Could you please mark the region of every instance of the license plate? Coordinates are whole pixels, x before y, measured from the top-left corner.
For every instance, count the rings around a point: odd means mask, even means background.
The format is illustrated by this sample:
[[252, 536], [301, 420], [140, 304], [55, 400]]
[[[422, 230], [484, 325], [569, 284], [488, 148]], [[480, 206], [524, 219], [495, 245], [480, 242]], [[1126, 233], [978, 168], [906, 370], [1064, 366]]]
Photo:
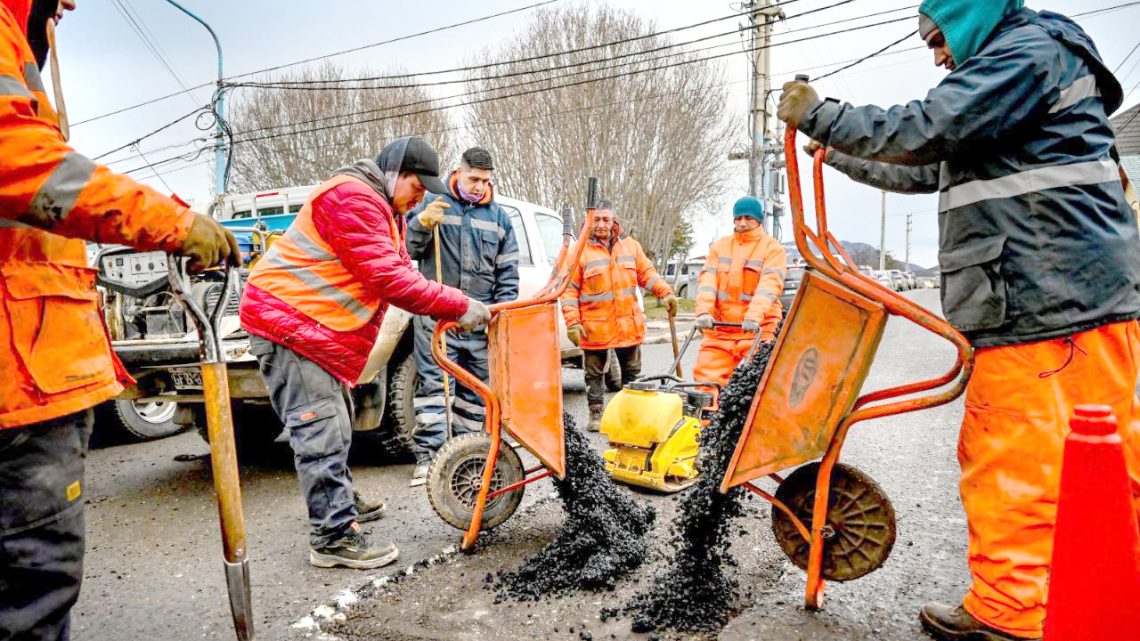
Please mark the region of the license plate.
[[203, 382], [200, 370], [174, 370], [170, 372], [176, 389], [203, 389]]

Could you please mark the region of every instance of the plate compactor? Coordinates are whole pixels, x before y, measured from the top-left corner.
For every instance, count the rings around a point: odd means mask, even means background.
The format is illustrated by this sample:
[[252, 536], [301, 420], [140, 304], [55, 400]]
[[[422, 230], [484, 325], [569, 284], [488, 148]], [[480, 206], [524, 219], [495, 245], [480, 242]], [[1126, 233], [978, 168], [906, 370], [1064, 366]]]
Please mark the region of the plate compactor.
[[[609, 446], [603, 453], [606, 469], [616, 481], [667, 493], [683, 490], [696, 482], [699, 472], [696, 465], [701, 427], [711, 419], [714, 383], [684, 382], [677, 376], [665, 374], [640, 378], [628, 384], [611, 399], [603, 413], [600, 431], [609, 439]], [[675, 360], [669, 371], [680, 372], [680, 361], [698, 329], [695, 325], [685, 340], [684, 347], [678, 351], [673, 333]]]

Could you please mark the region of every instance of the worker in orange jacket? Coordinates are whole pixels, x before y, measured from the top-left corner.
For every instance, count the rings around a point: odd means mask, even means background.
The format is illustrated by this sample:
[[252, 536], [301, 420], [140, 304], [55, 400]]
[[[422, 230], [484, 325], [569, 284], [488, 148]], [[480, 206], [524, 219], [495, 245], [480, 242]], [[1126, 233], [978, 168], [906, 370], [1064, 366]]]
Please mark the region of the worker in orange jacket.
[[561, 306], [570, 341], [582, 348], [590, 418], [587, 430], [599, 431], [604, 402], [604, 380], [610, 349], [614, 352], [620, 369], [623, 386], [641, 374], [640, 347], [645, 337], [645, 319], [637, 298], [638, 286], [651, 291], [666, 307], [670, 315], [676, 315], [677, 299], [668, 283], [659, 275], [638, 241], [630, 237], [621, 238], [622, 229], [608, 201], [603, 200], [594, 214], [591, 237], [571, 275], [570, 282], [561, 298]]
[[124, 244], [144, 250], [162, 250], [190, 256], [193, 267], [208, 266], [239, 255], [235, 239], [223, 227], [150, 189], [94, 163], [67, 146], [39, 74], [47, 54], [46, 24], [74, 7], [74, 0], [0, 0], [0, 273], [0, 640], [67, 640], [70, 609], [79, 595], [84, 545], [83, 510], [83, 473], [93, 406], [118, 395], [132, 381], [114, 355], [97, 305], [93, 271], [87, 265], [84, 240]]
[[753, 197], [743, 197], [734, 204], [734, 233], [718, 240], [711, 245], [707, 260], [699, 275], [696, 308], [696, 324], [704, 330], [704, 336], [693, 374], [694, 380], [725, 385], [735, 367], [747, 354], [759, 332], [763, 340], [772, 340], [783, 313], [779, 301], [786, 273], [787, 256], [784, 247], [765, 232], [762, 226], [764, 215], [761, 203]]

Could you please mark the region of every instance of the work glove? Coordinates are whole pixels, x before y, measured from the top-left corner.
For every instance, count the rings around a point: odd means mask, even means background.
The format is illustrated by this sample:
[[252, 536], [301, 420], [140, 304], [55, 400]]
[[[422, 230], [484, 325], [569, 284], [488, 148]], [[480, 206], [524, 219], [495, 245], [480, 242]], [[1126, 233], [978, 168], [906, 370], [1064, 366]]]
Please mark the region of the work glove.
[[676, 316], [678, 308], [678, 300], [676, 296], [672, 294], [670, 294], [661, 299], [661, 301], [666, 309], [669, 316]]
[[799, 81], [793, 81], [785, 84], [780, 99], [777, 114], [778, 118], [793, 127], [798, 127], [808, 109], [819, 102], [818, 94], [807, 82]]
[[582, 325], [576, 324], [567, 328], [567, 334], [569, 339], [575, 346], [579, 346], [582, 338], [586, 338], [586, 334]]
[[742, 328], [743, 332], [748, 333], [757, 333], [760, 328], [758, 322], [750, 320], [744, 320], [742, 324]]
[[203, 214], [194, 214], [194, 219], [187, 237], [175, 253], [189, 258], [188, 271], [196, 273], [210, 267], [221, 265], [227, 261], [234, 266], [240, 266], [241, 256], [237, 241], [231, 232], [211, 217]]
[[712, 329], [714, 321], [710, 314], [703, 314], [696, 317], [696, 323], [697, 327], [703, 330]]
[[803, 150], [808, 156], [813, 157], [817, 151], [823, 147], [822, 143], [815, 140], [811, 140], [806, 144], [804, 145]]
[[491, 315], [489, 308], [484, 304], [472, 298], [468, 298], [468, 306], [466, 312], [458, 319], [457, 323], [464, 331], [471, 331], [489, 322]]
[[449, 209], [450, 205], [444, 202], [440, 197], [428, 204], [418, 215], [417, 219], [420, 225], [427, 230], [433, 230], [435, 226], [443, 222], [445, 215], [445, 210]]

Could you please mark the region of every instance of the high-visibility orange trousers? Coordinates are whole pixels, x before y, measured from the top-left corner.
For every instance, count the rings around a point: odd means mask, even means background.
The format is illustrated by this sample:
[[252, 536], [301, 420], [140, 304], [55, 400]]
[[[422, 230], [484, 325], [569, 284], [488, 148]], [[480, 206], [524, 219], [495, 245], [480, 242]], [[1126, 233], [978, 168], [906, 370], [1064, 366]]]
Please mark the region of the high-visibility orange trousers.
[[[703, 337], [695, 366], [693, 370], [693, 380], [697, 382], [710, 382], [725, 386], [734, 369], [747, 355], [756, 339], [756, 335], [720, 328], [703, 331]], [[775, 339], [775, 327], [761, 327], [762, 340], [769, 341]]]
[[1140, 361], [1140, 333], [1135, 322], [1124, 322], [1075, 334], [1067, 338], [1006, 347], [977, 349], [974, 372], [967, 389], [965, 415], [960, 435], [958, 454], [962, 472], [960, 490], [969, 526], [969, 565], [973, 582], [963, 604], [968, 613], [990, 626], [1019, 637], [1041, 638], [1064, 444], [1075, 405], [1096, 404], [1112, 406], [1122, 436], [1136, 507], [1140, 515], [1140, 409], [1134, 393]]

